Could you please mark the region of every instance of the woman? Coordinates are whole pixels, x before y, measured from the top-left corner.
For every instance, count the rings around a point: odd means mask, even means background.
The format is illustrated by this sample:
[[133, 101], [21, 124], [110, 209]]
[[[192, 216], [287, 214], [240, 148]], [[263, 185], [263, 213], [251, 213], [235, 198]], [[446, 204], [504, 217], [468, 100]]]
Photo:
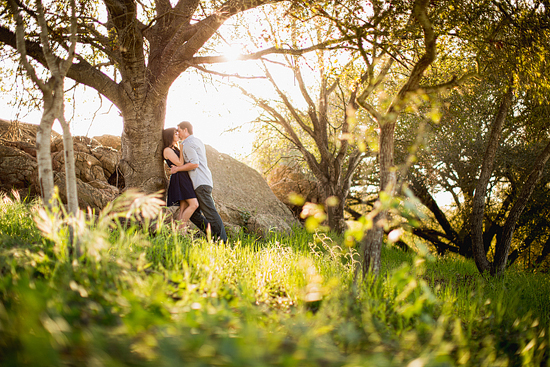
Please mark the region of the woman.
[[[187, 171], [182, 171], [172, 174], [170, 177], [167, 196], [167, 206], [179, 205], [180, 208], [177, 220], [181, 223], [178, 228], [185, 230], [188, 225], [189, 219], [199, 205], [194, 191], [192, 182]], [[180, 166], [184, 164], [183, 154], [177, 146], [179, 138], [177, 129], [173, 128], [163, 129], [163, 156], [167, 165], [171, 168], [173, 166]]]

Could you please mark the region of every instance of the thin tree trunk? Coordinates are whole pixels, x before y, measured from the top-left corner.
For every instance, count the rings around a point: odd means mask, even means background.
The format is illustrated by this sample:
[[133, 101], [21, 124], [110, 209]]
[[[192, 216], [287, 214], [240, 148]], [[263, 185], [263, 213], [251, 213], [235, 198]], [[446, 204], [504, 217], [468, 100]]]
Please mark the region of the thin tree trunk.
[[70, 214], [76, 214], [78, 210], [78, 196], [76, 179], [75, 160], [73, 141], [69, 125], [65, 120], [63, 112], [61, 112], [58, 119], [59, 120], [63, 130], [63, 138], [64, 154], [67, 198], [67, 202]]
[[336, 196], [338, 199], [338, 203], [335, 205], [327, 206], [327, 210], [328, 224], [331, 229], [332, 230], [340, 234], [344, 232], [346, 228], [344, 217], [344, 205], [346, 197], [342, 197], [342, 195]]
[[51, 157], [51, 137], [52, 127], [54, 120], [51, 109], [51, 102], [44, 101], [44, 111], [37, 132], [36, 144], [38, 172], [39, 182], [42, 199], [45, 206], [51, 207], [54, 191], [54, 181]]
[[[383, 224], [387, 219], [388, 215], [387, 210], [382, 210], [374, 217], [372, 228], [368, 230], [361, 243], [360, 251], [362, 262], [363, 280], [370, 271], [376, 276], [379, 274], [381, 259], [381, 249], [384, 235]], [[380, 151], [379, 155], [380, 165], [380, 192], [384, 191], [391, 196], [394, 194], [396, 179], [396, 173], [393, 168], [394, 156], [394, 135], [395, 121], [388, 121], [381, 126], [380, 137]]]
[[500, 139], [502, 128], [504, 123], [512, 101], [513, 90], [510, 86], [506, 92], [501, 102], [498, 112], [492, 125], [480, 175], [476, 188], [472, 204], [471, 224], [472, 242], [472, 249], [476, 265], [480, 273], [490, 271], [491, 267], [486, 255], [484, 248], [483, 229], [483, 224], [485, 204], [485, 200], [487, 192], [487, 187], [493, 170], [494, 162]]
[[[365, 233], [365, 237], [361, 242], [360, 248], [361, 262], [361, 267], [356, 269], [356, 281], [360, 277], [363, 282], [368, 274], [372, 274], [377, 277], [379, 273], [381, 265], [381, 251], [384, 231], [382, 226], [376, 224], [377, 222], [386, 220], [386, 213], [382, 212], [377, 215], [373, 220], [374, 224], [372, 228]], [[357, 273], [360, 269], [361, 274]]]
[[[407, 81], [400, 90], [384, 117], [375, 112], [375, 117], [380, 127], [379, 147], [380, 177], [380, 191], [384, 191], [392, 197], [394, 193], [396, 182], [396, 172], [394, 168], [394, 131], [398, 116], [407, 103], [410, 93], [414, 93], [418, 90], [420, 81], [424, 72], [436, 58], [436, 36], [427, 14], [428, 0], [418, 0], [414, 2], [411, 17], [417, 21], [423, 30], [425, 45], [425, 52], [414, 66]], [[386, 210], [382, 210], [375, 218], [373, 226], [367, 233], [361, 244], [361, 252], [363, 263], [363, 271], [372, 271], [374, 275], [379, 275], [381, 250], [384, 232], [382, 225], [387, 219], [388, 214]]]
[[546, 164], [550, 156], [550, 141], [543, 152], [538, 156], [529, 176], [520, 193], [506, 220], [501, 238], [497, 243], [494, 262], [491, 271], [492, 275], [500, 275], [505, 269], [511, 244], [515, 226], [529, 199], [535, 187], [542, 175]]

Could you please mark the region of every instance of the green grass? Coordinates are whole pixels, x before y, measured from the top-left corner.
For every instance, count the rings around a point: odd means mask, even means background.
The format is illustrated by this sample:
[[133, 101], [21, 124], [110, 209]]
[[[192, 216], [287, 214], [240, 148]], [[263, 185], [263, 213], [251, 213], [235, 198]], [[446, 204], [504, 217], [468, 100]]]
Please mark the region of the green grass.
[[[484, 279], [471, 261], [459, 258], [438, 258], [383, 246], [381, 276], [358, 286], [354, 285], [354, 268], [358, 253], [341, 246], [337, 236], [313, 235], [297, 228], [292, 236], [276, 235], [264, 240], [242, 233], [225, 244], [211, 243], [197, 236], [179, 236], [168, 226], [161, 226], [155, 231], [121, 224], [120, 218], [146, 217], [154, 206], [145, 200], [139, 205], [130, 205], [140, 200], [130, 195], [125, 201], [91, 219], [81, 215], [74, 219], [41, 210], [37, 203], [23, 203], [14, 198], [3, 197], [0, 207], [0, 366], [67, 366], [97, 365], [114, 366], [353, 366], [548, 366], [550, 288], [548, 275], [528, 273], [512, 267], [499, 279]], [[68, 227], [72, 227], [82, 253], [77, 254], [70, 245]]]

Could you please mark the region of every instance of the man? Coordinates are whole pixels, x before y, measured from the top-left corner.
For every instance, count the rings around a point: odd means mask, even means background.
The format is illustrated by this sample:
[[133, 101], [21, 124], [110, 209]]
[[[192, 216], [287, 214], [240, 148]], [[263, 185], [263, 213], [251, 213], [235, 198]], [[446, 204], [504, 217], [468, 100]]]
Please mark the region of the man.
[[189, 121], [183, 121], [177, 126], [179, 138], [183, 141], [182, 148], [185, 164], [181, 166], [173, 166], [170, 171], [173, 174], [179, 171], [188, 171], [190, 177], [193, 183], [194, 188], [199, 204], [199, 209], [194, 212], [190, 219], [201, 230], [206, 233], [208, 224], [210, 223], [212, 234], [224, 242], [227, 242], [227, 237], [222, 219], [216, 209], [212, 194], [213, 182], [211, 172], [208, 167], [205, 149], [205, 147], [201, 140], [197, 138], [193, 135], [193, 127]]

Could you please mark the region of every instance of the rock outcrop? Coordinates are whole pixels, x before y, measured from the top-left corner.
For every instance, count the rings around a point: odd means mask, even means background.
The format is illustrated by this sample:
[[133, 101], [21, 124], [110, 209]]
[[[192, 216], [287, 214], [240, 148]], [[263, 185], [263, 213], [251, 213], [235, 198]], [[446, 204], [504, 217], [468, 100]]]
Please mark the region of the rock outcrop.
[[208, 165], [212, 172], [214, 181], [213, 196], [223, 221], [230, 224], [245, 227], [250, 231], [263, 236], [268, 235], [270, 231], [281, 232], [289, 232], [293, 226], [298, 225], [298, 222], [287, 207], [274, 194], [263, 177], [255, 170], [225, 154], [220, 153], [210, 146], [206, 146]]
[[[277, 198], [261, 175], [253, 169], [225, 154], [217, 152], [214, 148], [206, 146], [207, 157], [214, 181], [213, 196], [221, 216], [229, 233], [243, 229], [265, 237], [271, 232], [289, 232], [292, 227], [299, 224], [286, 205]], [[73, 141], [75, 152], [78, 195], [80, 208], [90, 208], [98, 210], [117, 197], [124, 186], [124, 181], [117, 167], [121, 159], [120, 146], [120, 137], [105, 135], [100, 137], [89, 138], [85, 137], [74, 137]], [[0, 139], [0, 191], [21, 190], [23, 195], [35, 195], [39, 194], [35, 145], [36, 125], [22, 124], [20, 130], [24, 131], [25, 140], [16, 142]], [[55, 183], [59, 188], [61, 199], [65, 202], [65, 177], [62, 138], [57, 134], [52, 134], [52, 161]], [[0, 138], [9, 125], [0, 123]], [[168, 214], [175, 214], [176, 208], [167, 208]]]
[[37, 195], [39, 191], [38, 186], [38, 178], [36, 158], [22, 150], [11, 146], [0, 145], [0, 191], [9, 191], [13, 189], [23, 192], [23, 198], [28, 194], [32, 196]]
[[120, 152], [121, 150], [121, 139], [119, 136], [104, 134], [106, 135], [98, 136], [94, 137], [95, 140], [99, 142], [101, 146], [111, 148], [115, 150]]
[[[8, 140], [13, 140], [13, 136], [9, 136], [13, 134], [18, 142], [25, 142], [34, 144], [36, 140], [36, 137], [38, 125], [20, 122], [15, 125], [12, 122], [0, 119], [0, 138]], [[56, 132], [52, 130], [52, 137], [57, 137], [61, 135]], [[15, 127], [15, 131], [10, 131]]]
[[322, 201], [318, 182], [316, 180], [309, 178], [297, 168], [286, 165], [279, 165], [271, 171], [267, 177], [267, 182], [271, 189], [277, 197], [280, 200], [291, 209], [296, 216], [300, 215], [301, 207], [294, 204], [289, 200], [289, 194], [292, 193], [298, 194], [308, 202], [319, 203]]

